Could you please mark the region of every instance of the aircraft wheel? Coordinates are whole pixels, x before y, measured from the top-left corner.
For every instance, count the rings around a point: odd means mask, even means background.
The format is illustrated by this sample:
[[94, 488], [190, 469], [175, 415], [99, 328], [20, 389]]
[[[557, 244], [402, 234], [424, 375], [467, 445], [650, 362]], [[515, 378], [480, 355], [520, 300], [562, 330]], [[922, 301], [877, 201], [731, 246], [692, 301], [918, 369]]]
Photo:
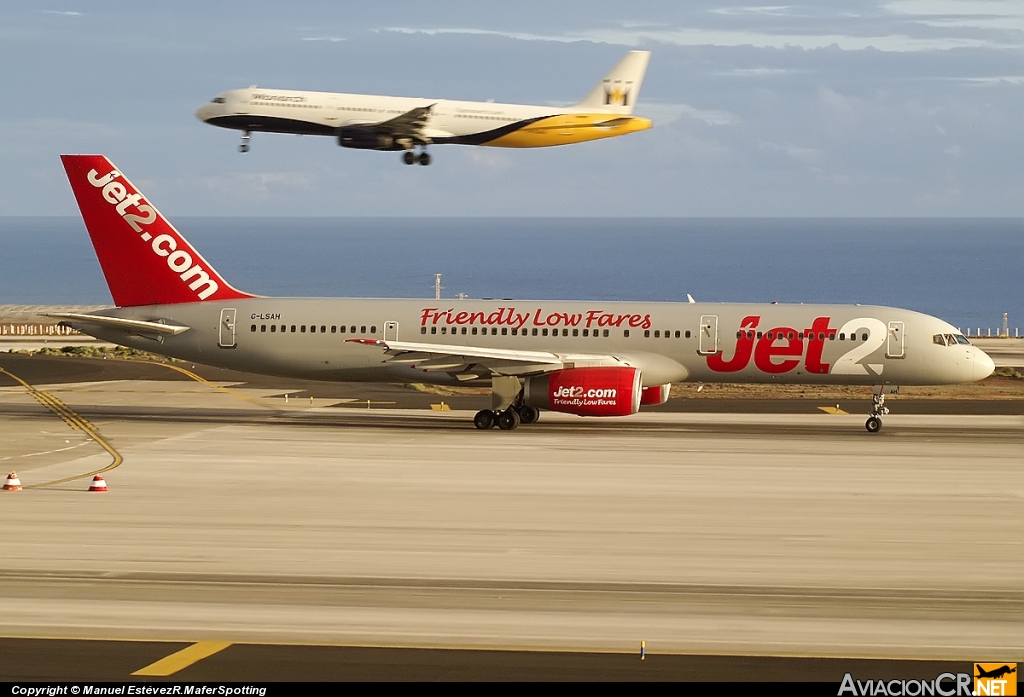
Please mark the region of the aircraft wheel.
[[522, 406], [519, 411], [519, 415], [522, 423], [527, 425], [536, 423], [539, 419], [540, 413], [536, 407], [530, 406]]
[[484, 430], [490, 429], [495, 425], [496, 417], [495, 413], [493, 411], [484, 409], [478, 412], [474, 418], [474, 424], [477, 429]]
[[426, 152], [422, 152], [418, 158], [418, 163], [423, 166], [429, 165], [431, 161], [431, 156]]
[[238, 146], [239, 152], [240, 152], [244, 153], [249, 151], [250, 147], [248, 144], [242, 144]]
[[519, 414], [514, 410], [509, 408], [497, 414], [497, 424], [500, 429], [506, 431], [514, 430], [520, 425], [521, 421]]
[[415, 164], [417, 158], [415, 154], [411, 151], [406, 151], [403, 155], [403, 162], [407, 165], [411, 165]]
[[882, 425], [881, 419], [877, 417], [873, 416], [867, 419], [865, 426], [868, 432], [872, 433], [876, 433], [881, 429]]

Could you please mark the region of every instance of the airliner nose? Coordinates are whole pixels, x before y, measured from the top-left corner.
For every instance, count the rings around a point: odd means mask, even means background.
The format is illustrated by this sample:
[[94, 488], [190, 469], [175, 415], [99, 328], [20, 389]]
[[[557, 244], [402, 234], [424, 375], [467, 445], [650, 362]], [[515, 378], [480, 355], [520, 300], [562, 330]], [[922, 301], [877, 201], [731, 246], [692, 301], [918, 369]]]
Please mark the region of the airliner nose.
[[211, 103], [205, 103], [196, 110], [195, 115], [201, 121], [205, 122], [214, 115], [214, 105]]
[[974, 380], [981, 380], [986, 378], [994, 372], [995, 368], [994, 362], [992, 358], [982, 350], [975, 348], [973, 359], [974, 368], [973, 373]]

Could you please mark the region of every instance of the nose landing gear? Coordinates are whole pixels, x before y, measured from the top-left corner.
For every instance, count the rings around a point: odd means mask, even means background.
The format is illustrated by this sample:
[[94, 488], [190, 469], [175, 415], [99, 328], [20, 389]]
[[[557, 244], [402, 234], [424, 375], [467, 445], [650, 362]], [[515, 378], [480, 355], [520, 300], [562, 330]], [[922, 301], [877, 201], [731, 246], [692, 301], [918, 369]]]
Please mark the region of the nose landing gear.
[[[867, 420], [865, 424], [866, 430], [871, 433], [876, 433], [881, 430], [882, 424], [881, 417], [889, 414], [889, 409], [884, 406], [885, 398], [884, 393], [886, 386], [882, 385], [876, 387], [873, 394], [873, 403], [871, 415]], [[891, 388], [897, 391], [898, 388]]]
[[238, 150], [243, 153], [248, 152], [250, 148], [249, 141], [251, 137], [251, 133], [248, 131], [243, 131], [242, 137], [242, 143], [239, 145]]

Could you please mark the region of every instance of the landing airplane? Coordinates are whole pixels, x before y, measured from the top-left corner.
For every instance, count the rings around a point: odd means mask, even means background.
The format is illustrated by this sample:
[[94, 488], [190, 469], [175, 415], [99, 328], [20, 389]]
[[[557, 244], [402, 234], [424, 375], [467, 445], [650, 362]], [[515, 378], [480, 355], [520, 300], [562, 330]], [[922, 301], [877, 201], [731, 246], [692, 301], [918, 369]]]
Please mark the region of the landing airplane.
[[542, 409], [587, 416], [621, 416], [636, 413], [642, 405], [665, 403], [672, 382], [789, 383], [874, 386], [874, 408], [865, 425], [870, 433], [880, 430], [886, 392], [898, 385], [933, 385], [981, 380], [994, 372], [994, 362], [947, 322], [916, 312], [882, 306], [464, 300], [267, 298], [232, 288], [106, 157], [95, 155], [64, 155], [62, 160], [117, 308], [87, 313], [54, 313], [63, 323], [100, 339], [181, 359], [256, 373], [330, 381], [428, 382], [438, 384], [491, 386], [493, 406], [474, 415], [476, 428], [509, 430], [537, 421]]
[[341, 147], [402, 152], [405, 164], [429, 165], [428, 145], [448, 143], [497, 147], [522, 148], [562, 145], [617, 136], [652, 128], [651, 120], [631, 116], [649, 60], [650, 51], [630, 51], [581, 102], [565, 108], [494, 103], [267, 89], [255, 86], [224, 92], [197, 110], [196, 117], [209, 124], [243, 131], [240, 152], [247, 152], [252, 131], [333, 136]]

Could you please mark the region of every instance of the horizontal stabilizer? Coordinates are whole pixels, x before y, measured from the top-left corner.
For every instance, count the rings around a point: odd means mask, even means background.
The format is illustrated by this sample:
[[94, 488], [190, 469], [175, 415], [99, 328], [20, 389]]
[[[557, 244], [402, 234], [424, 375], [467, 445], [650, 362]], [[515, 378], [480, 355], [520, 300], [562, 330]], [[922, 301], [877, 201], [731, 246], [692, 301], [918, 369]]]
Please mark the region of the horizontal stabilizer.
[[140, 334], [177, 335], [189, 330], [190, 326], [172, 325], [163, 323], [78, 313], [50, 313], [43, 316], [65, 320], [75, 323], [89, 324], [107, 328], [122, 329], [134, 334]]

